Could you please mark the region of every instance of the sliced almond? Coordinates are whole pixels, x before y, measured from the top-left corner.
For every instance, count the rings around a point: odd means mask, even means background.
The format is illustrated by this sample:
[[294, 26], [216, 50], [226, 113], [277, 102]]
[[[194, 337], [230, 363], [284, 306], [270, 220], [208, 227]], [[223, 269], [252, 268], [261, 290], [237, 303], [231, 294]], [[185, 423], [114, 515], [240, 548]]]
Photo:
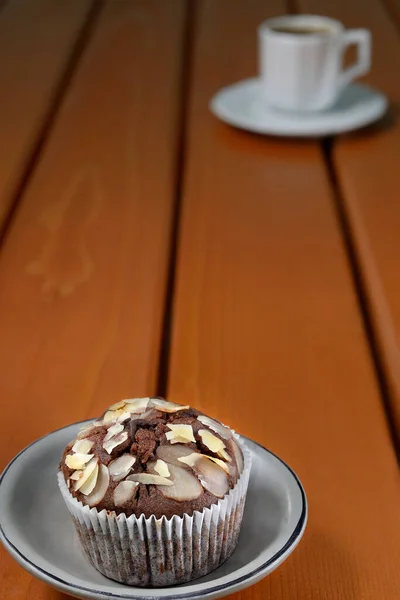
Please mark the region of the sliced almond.
[[167, 425], [171, 431], [166, 433], [166, 438], [172, 443], [184, 443], [195, 442], [192, 426], [187, 424], [167, 424]]
[[117, 423], [122, 423], [128, 419], [130, 419], [131, 415], [129, 412], [125, 411], [124, 413], [123, 411], [117, 419]]
[[225, 445], [223, 441], [208, 430], [204, 429], [200, 429], [198, 433], [204, 445], [211, 451], [216, 453], [225, 448]]
[[92, 454], [88, 454], [74, 453], [76, 454], [67, 455], [65, 459], [65, 464], [71, 469], [83, 469], [84, 465], [92, 459], [94, 455]]
[[143, 398], [137, 398], [126, 400], [125, 401], [125, 406], [124, 410], [134, 414], [143, 413], [146, 409], [149, 403], [150, 399], [151, 398], [145, 397]]
[[178, 460], [179, 460], [179, 462], [183, 463], [193, 468], [197, 462], [200, 459], [205, 456], [199, 453], [192, 453], [188, 455], [180, 457]]
[[189, 443], [187, 439], [184, 438], [179, 436], [175, 437], [171, 436], [171, 432], [167, 432], [166, 436], [170, 443], [174, 445], [175, 444], [184, 444]]
[[98, 461], [97, 457], [93, 457], [86, 466], [83, 472], [83, 475], [76, 482], [74, 486], [74, 490], [77, 491], [83, 486], [95, 469], [98, 463]]
[[183, 457], [179, 460], [190, 466], [196, 474], [204, 488], [217, 497], [222, 498], [228, 491], [229, 487], [227, 475], [225, 471], [207, 456], [194, 453], [187, 457]]
[[222, 449], [218, 451], [218, 455], [226, 461], [231, 462], [232, 460], [232, 459], [228, 453], [227, 453], [225, 449]]
[[107, 425], [117, 421], [118, 418], [125, 412], [123, 407], [119, 409], [115, 410], [108, 410], [105, 414], [102, 421], [103, 425]]
[[232, 439], [229, 444], [235, 458], [238, 471], [239, 474], [242, 473], [244, 467], [244, 463], [243, 456], [242, 452], [236, 441]]
[[170, 476], [170, 472], [167, 463], [162, 460], [163, 459], [158, 459], [155, 464], [154, 468], [155, 470], [160, 476], [168, 478]]
[[146, 469], [148, 473], [155, 475], [161, 475], [155, 470], [155, 466], [157, 461], [148, 461], [146, 464]]
[[102, 421], [104, 425], [110, 423], [112, 423], [117, 418], [115, 415], [115, 411], [107, 411], [104, 416]]
[[79, 432], [77, 436], [77, 439], [82, 439], [86, 437], [87, 437], [88, 433], [92, 431], [94, 428], [102, 425], [102, 423], [97, 421], [93, 421], [95, 422], [89, 423], [90, 424], [84, 426]]
[[124, 426], [123, 425], [119, 423], [115, 423], [109, 427], [103, 441], [104, 443], [124, 430]]
[[107, 452], [110, 455], [114, 448], [125, 442], [128, 438], [128, 434], [125, 430], [117, 435], [108, 440], [103, 442], [103, 447]]
[[217, 458], [197, 453], [193, 453], [187, 456], [184, 456], [178, 459], [180, 462], [185, 464], [193, 468], [194, 468], [198, 461], [205, 458], [213, 462], [223, 469], [228, 475], [232, 474], [231, 467], [223, 461]]
[[86, 504], [91, 507], [95, 506], [101, 502], [105, 495], [108, 489], [109, 483], [109, 473], [108, 468], [104, 465], [100, 463], [96, 486], [95, 487], [91, 494], [86, 497]]
[[172, 485], [168, 487], [161, 486], [159, 489], [165, 497], [178, 501], [190, 501], [195, 499], [202, 495], [203, 491], [202, 487], [196, 477], [188, 470], [182, 467], [174, 465], [169, 465], [169, 469], [171, 474]]
[[178, 412], [183, 410], [187, 410], [191, 407], [188, 405], [181, 405], [156, 398], [151, 398], [150, 405], [156, 408], [161, 412], [172, 413]]
[[83, 475], [83, 471], [82, 470], [78, 470], [73, 473], [72, 474], [69, 479], [76, 481], [80, 479]]
[[122, 505], [129, 501], [133, 496], [135, 489], [140, 483], [133, 481], [121, 481], [115, 489], [113, 495], [114, 502], [117, 507]]
[[85, 495], [89, 495], [93, 490], [96, 484], [99, 470], [99, 467], [97, 463], [95, 467], [95, 468], [84, 484], [81, 487], [79, 491], [83, 494]]
[[161, 459], [169, 464], [174, 464], [174, 465], [182, 467], [182, 464], [179, 463], [179, 458], [183, 456], [187, 456], [193, 453], [193, 449], [189, 448], [183, 444], [177, 444], [172, 446], [168, 444], [158, 446], [156, 453], [157, 457]]
[[227, 440], [232, 438], [232, 434], [231, 430], [220, 423], [210, 418], [205, 415], [199, 415], [197, 418], [200, 422], [208, 427], [220, 435], [223, 439]]
[[114, 411], [124, 407], [126, 403], [126, 400], [122, 400], [109, 406], [108, 410], [110, 411]]
[[72, 451], [76, 453], [84, 454], [88, 454], [93, 446], [94, 445], [94, 441], [89, 440], [85, 438], [76, 441], [72, 448]]
[[146, 419], [151, 418], [153, 415], [155, 418], [156, 414], [154, 409], [150, 409], [142, 413], [134, 414], [130, 414], [131, 421]]
[[208, 456], [207, 457], [207, 458], [215, 463], [220, 467], [229, 475], [233, 475], [234, 473], [233, 469], [227, 463], [220, 459], [214, 457]]
[[126, 478], [130, 481], [135, 481], [144, 484], [149, 485], [154, 484], [152, 485], [172, 486], [173, 482], [166, 478], [159, 475], [155, 475], [150, 473], [140, 473], [131, 475]]
[[128, 475], [130, 470], [136, 461], [136, 457], [133, 456], [127, 453], [122, 455], [116, 459], [111, 462], [108, 466], [109, 470], [111, 476], [114, 481], [118, 481], [122, 479], [127, 475]]
[[93, 423], [90, 423], [82, 427], [79, 431], [79, 435], [81, 436], [86, 434], [86, 432], [89, 432], [93, 427], [94, 426]]
[[208, 430], [203, 429], [198, 432], [201, 438], [204, 445], [211, 451], [218, 454], [222, 458], [231, 463], [231, 458], [225, 449], [226, 447], [223, 441]]
[[197, 463], [195, 467], [196, 473], [203, 487], [218, 498], [223, 498], [229, 489], [228, 478], [226, 473], [218, 465], [206, 459]]

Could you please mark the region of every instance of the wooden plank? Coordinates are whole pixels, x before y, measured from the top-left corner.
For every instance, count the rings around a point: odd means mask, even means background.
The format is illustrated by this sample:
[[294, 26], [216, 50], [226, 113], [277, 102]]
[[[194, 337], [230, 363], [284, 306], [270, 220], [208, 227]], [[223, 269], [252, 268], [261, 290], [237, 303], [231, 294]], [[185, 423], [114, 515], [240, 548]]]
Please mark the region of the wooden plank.
[[[13, 414], [15, 404], [23, 408], [27, 422], [32, 420], [34, 425], [17, 432], [11, 447], [9, 434], [1, 436], [0, 453], [3, 464], [22, 444], [55, 427], [94, 414], [110, 399], [129, 393], [148, 393], [154, 391], [157, 368], [174, 196], [184, 15], [184, 0], [175, 0], [167, 7], [163, 0], [135, 1], [106, 2], [92, 38], [71, 84], [44, 152], [25, 195], [2, 252], [0, 267], [0, 328], [3, 337], [0, 352], [1, 377], [0, 387], [6, 410], [5, 419]], [[164, 101], [159, 102], [161, 89]]]
[[303, 481], [310, 501], [310, 521], [303, 541], [288, 562], [263, 581], [238, 595], [242, 600], [290, 599], [398, 599], [400, 591], [398, 564], [400, 540], [397, 467], [380, 400], [378, 389], [332, 200], [324, 164], [317, 144], [274, 140], [237, 131], [217, 122], [207, 110], [208, 100], [220, 86], [255, 73], [255, 26], [271, 12], [284, 12], [278, 1], [268, 4], [257, 0], [244, 4], [239, 0], [220, 1], [199, 2], [188, 137], [187, 169], [184, 190], [174, 310], [169, 396], [176, 401], [189, 401], [278, 453], [296, 469]]
[[400, 99], [400, 80], [394, 74], [400, 72], [400, 32], [396, 23], [379, 0], [370, 0], [366, 3], [361, 0], [350, 2], [331, 0], [300, 0], [300, 9], [307, 11], [319, 10], [341, 20], [349, 27], [364, 26], [372, 31], [374, 50], [372, 71], [365, 81], [385, 92], [393, 103], [393, 118], [388, 118], [381, 126], [368, 132], [340, 138], [334, 147], [334, 160], [363, 278], [376, 339], [388, 386], [393, 419], [400, 445], [400, 353], [398, 342], [400, 331], [400, 293], [397, 274], [397, 257], [400, 253], [400, 242], [398, 233], [400, 229], [399, 181], [400, 147], [400, 125], [397, 116]]
[[[0, 390], [2, 401], [0, 456], [2, 467], [24, 445], [48, 431], [68, 423], [99, 414], [110, 400], [131, 395], [147, 395], [155, 392], [175, 190], [175, 177], [180, 113], [180, 87], [185, 21], [185, 0], [117, 1], [106, 2], [65, 98], [43, 154], [25, 194], [2, 251], [0, 266], [0, 328], [2, 340], [0, 351]], [[59, 598], [59, 594], [26, 574], [3, 552], [1, 557], [0, 600]]]
[[0, 83], [1, 89], [0, 114], [0, 233], [22, 180], [44, 128], [48, 116], [51, 112], [61, 83], [76, 44], [90, 15], [95, 0], [14, 0], [10, 0], [0, 12]]

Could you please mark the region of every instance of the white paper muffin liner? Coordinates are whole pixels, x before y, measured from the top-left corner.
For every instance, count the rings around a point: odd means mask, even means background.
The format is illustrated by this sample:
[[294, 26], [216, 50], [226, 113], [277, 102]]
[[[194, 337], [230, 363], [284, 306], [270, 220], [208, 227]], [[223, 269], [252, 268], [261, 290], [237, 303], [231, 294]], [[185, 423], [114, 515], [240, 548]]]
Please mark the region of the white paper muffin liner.
[[68, 509], [72, 516], [81, 543], [92, 565], [105, 576], [126, 584], [143, 587], [160, 587], [187, 582], [205, 575], [215, 569], [231, 556], [237, 544], [244, 508], [251, 467], [251, 453], [235, 433], [235, 438], [242, 450], [244, 458], [244, 468], [234, 488], [220, 500], [209, 508], [194, 512], [192, 516], [187, 515], [156, 519], [154, 515], [150, 517], [119, 514], [85, 506], [72, 495], [67, 487], [62, 473], [58, 472], [58, 483]]

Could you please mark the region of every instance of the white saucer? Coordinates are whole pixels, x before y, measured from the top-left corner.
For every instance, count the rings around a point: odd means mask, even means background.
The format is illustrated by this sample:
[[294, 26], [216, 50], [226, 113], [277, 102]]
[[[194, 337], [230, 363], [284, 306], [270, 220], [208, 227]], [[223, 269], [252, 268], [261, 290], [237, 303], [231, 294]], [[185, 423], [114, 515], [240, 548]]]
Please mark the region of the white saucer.
[[71, 520], [58, 489], [56, 478], [59, 460], [66, 444], [75, 437], [83, 422], [53, 432], [33, 443], [16, 456], [4, 471], [0, 479], [0, 538], [9, 553], [30, 573], [63, 592], [81, 598], [99, 599], [110, 598], [137, 600], [191, 600], [221, 597], [247, 587], [266, 576], [287, 558], [299, 542], [305, 528], [307, 517], [307, 504], [304, 490], [294, 472], [277, 457], [253, 441], [244, 438], [253, 456], [253, 464], [244, 518], [238, 546], [231, 558], [218, 569], [205, 577], [183, 585], [164, 588], [137, 588], [124, 585], [105, 578], [90, 565], [82, 552]]
[[280, 111], [267, 106], [263, 98], [261, 82], [258, 78], [252, 78], [221, 89], [212, 99], [210, 103], [210, 109], [217, 117], [231, 125], [254, 132], [282, 136], [321, 137], [345, 132], [363, 127], [382, 117], [386, 111], [388, 106], [387, 98], [381, 93], [363, 84], [350, 84], [332, 108], [320, 112], [306, 113]]

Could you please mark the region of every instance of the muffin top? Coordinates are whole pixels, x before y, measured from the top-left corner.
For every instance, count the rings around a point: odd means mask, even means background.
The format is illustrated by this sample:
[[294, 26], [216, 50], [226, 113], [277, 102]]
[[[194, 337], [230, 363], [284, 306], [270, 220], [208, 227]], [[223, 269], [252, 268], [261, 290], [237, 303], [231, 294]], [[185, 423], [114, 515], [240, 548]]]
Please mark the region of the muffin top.
[[114, 511], [118, 514], [152, 516], [169, 518], [175, 515], [191, 514], [215, 503], [233, 488], [243, 468], [243, 454], [230, 429], [190, 407], [168, 402], [160, 398], [135, 398], [121, 401], [109, 407], [99, 419], [83, 428], [75, 439], [65, 447], [60, 467], [67, 485], [73, 496], [83, 504], [101, 510]]

